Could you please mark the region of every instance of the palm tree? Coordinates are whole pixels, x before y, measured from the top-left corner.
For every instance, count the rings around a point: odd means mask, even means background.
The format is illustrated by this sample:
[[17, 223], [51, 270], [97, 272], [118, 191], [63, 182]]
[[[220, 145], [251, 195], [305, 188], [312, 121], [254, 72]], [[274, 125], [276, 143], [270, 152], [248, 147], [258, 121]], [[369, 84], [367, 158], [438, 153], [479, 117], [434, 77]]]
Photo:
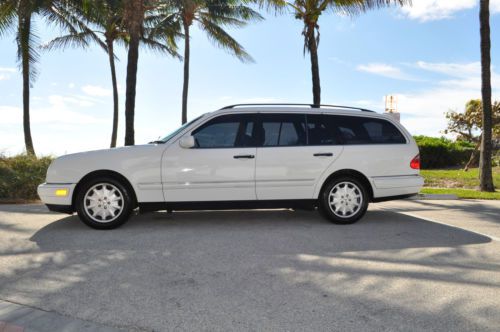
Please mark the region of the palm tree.
[[123, 19], [124, 25], [129, 36], [129, 40], [127, 60], [126, 83], [125, 122], [125, 145], [135, 145], [135, 140], [134, 124], [135, 108], [136, 88], [139, 52], [139, 46], [140, 40], [143, 35], [143, 27], [146, 11], [145, 0], [125, 0], [124, 9], [124, 15]]
[[[77, 8], [73, 11], [72, 16], [77, 16], [84, 21], [105, 31], [95, 30], [87, 26], [82, 26], [80, 30], [70, 31], [70, 34], [58, 37], [43, 45], [42, 48], [49, 51], [58, 48], [64, 49], [68, 47], [76, 47], [89, 48], [91, 44], [95, 43], [108, 53], [111, 71], [113, 94], [113, 125], [111, 142], [110, 147], [116, 147], [116, 141], [118, 122], [118, 92], [115, 65], [114, 44], [115, 40], [119, 38], [123, 39], [126, 37], [121, 30], [118, 24], [118, 18], [117, 13], [120, 7], [118, 5], [120, 1], [90, 1], [85, 4], [84, 8]], [[102, 41], [99, 35], [103, 36], [105, 40]]]
[[304, 56], [307, 51], [310, 55], [312, 79], [313, 105], [320, 105], [321, 101], [321, 92], [318, 53], [318, 48], [320, 39], [319, 26], [318, 22], [321, 15], [327, 10], [336, 13], [351, 15], [355, 15], [370, 9], [396, 4], [400, 5], [411, 4], [411, 0], [260, 0], [260, 5], [266, 5], [280, 11], [289, 8], [294, 12], [295, 18], [303, 21], [304, 25], [302, 32], [304, 39], [304, 46], [303, 48]]
[[[118, 123], [119, 119], [119, 102], [115, 63], [116, 56], [114, 52], [115, 43], [117, 42], [126, 46], [128, 43], [128, 34], [123, 25], [123, 15], [124, 5], [123, 0], [105, 0], [95, 1], [96, 0], [85, 3], [84, 10], [74, 14], [83, 19], [96, 29], [82, 27], [83, 30], [64, 36], [58, 37], [46, 44], [44, 48], [49, 50], [53, 48], [65, 48], [69, 46], [76, 46], [87, 48], [94, 42], [96, 43], [107, 52], [111, 75], [113, 95], [113, 112], [112, 131], [110, 147], [116, 147]], [[174, 38], [170, 37], [166, 43], [161, 40], [150, 37], [151, 28], [145, 27], [146, 33], [141, 38], [141, 43], [151, 49], [177, 56], [175, 43], [173, 42]], [[164, 35], [168, 37], [171, 30], [165, 30]]]
[[[147, 46], [154, 50], [161, 51], [165, 51], [174, 57], [179, 57], [176, 51], [175, 38], [177, 32], [170, 24], [165, 24], [160, 28], [154, 26], [158, 21], [158, 12], [162, 4], [160, 0], [124, 0], [122, 24], [127, 32], [128, 36], [128, 45], [126, 87], [125, 115], [126, 119], [125, 130], [125, 145], [135, 145], [134, 123], [135, 109], [136, 88], [139, 52], [139, 46], [140, 42], [146, 42]], [[157, 33], [159, 31], [163, 32], [161, 34]]]
[[481, 52], [482, 78], [482, 106], [483, 104], [482, 121], [483, 127], [480, 160], [480, 187], [481, 191], [491, 192], [495, 191], [492, 175], [492, 169], [491, 165], [492, 157], [492, 101], [491, 74], [491, 51], [490, 28], [490, 23], [489, 0], [480, 0], [480, 36], [481, 40], [480, 44]]
[[240, 0], [172, 0], [167, 2], [162, 12], [163, 16], [163, 20], [159, 22], [159, 28], [166, 24], [171, 24], [176, 21], [184, 33], [184, 70], [182, 100], [182, 124], [187, 123], [187, 106], [189, 83], [190, 53], [190, 30], [192, 25], [196, 22], [201, 30], [205, 32], [210, 40], [217, 46], [227, 50], [243, 62], [253, 62], [252, 58], [239, 43], [224, 30], [225, 27], [244, 27], [248, 22], [264, 19], [261, 15], [249, 7], [244, 5]]
[[71, 15], [72, 10], [77, 7], [80, 3], [79, 1], [31, 0], [2, 0], [0, 3], [0, 36], [12, 30], [16, 30], [17, 55], [23, 79], [23, 125], [25, 145], [27, 154], [35, 156], [35, 151], [31, 134], [30, 121], [30, 89], [36, 78], [37, 74], [36, 64], [39, 58], [38, 48], [39, 44], [39, 38], [35, 31], [33, 19], [37, 15], [41, 17], [52, 24], [58, 25], [62, 30], [75, 31], [75, 26], [81, 23]]
[[34, 64], [38, 61], [39, 55], [36, 48], [38, 41], [38, 36], [34, 34], [32, 25], [33, 17], [40, 9], [37, 4], [27, 0], [5, 0], [0, 3], [0, 36], [11, 30], [17, 30], [16, 40], [17, 48], [17, 56], [22, 73], [23, 81], [23, 123], [25, 146], [27, 154], [35, 156], [35, 152], [30, 127], [30, 85], [34, 82], [37, 73]]

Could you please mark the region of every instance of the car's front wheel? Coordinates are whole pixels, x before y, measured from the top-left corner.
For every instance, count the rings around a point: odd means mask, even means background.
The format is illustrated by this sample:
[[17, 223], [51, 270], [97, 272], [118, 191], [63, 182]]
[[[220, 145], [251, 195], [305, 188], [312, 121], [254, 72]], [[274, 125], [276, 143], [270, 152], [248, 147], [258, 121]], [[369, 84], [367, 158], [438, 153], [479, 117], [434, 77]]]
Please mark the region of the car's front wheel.
[[101, 177], [85, 182], [80, 188], [75, 201], [76, 210], [80, 219], [87, 225], [96, 229], [111, 229], [119, 227], [127, 221], [133, 209], [132, 196], [124, 185], [120, 182], [112, 178]]
[[320, 209], [321, 213], [332, 222], [338, 224], [351, 224], [361, 219], [366, 212], [368, 205], [369, 196], [366, 188], [360, 181], [353, 177], [347, 176], [343, 177], [335, 178], [325, 185], [319, 197]]

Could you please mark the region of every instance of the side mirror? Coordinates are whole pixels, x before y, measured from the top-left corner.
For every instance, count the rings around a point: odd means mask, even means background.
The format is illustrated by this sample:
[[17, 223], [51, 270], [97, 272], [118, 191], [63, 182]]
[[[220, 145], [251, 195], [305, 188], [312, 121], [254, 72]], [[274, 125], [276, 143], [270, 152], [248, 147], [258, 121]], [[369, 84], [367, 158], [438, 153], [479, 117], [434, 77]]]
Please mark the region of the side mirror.
[[187, 149], [189, 149], [195, 146], [195, 141], [194, 137], [190, 135], [187, 135], [180, 138], [179, 143], [180, 147]]

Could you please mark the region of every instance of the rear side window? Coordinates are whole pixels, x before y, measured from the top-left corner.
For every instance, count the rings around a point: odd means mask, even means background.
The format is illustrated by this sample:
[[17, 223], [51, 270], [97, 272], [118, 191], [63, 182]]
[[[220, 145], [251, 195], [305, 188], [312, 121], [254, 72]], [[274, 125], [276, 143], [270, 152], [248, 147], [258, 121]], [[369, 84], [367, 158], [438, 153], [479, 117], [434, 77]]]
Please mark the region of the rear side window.
[[336, 120], [334, 120], [340, 137], [342, 140], [343, 144], [351, 145], [360, 144], [405, 144], [406, 140], [404, 136], [393, 124], [386, 120], [351, 116], [330, 116]]
[[261, 140], [263, 146], [297, 146], [306, 145], [305, 115], [297, 114], [261, 114]]
[[197, 149], [198, 148], [220, 148], [243, 147], [255, 147], [257, 143], [254, 134], [255, 122], [253, 116], [248, 114], [240, 114], [236, 115], [223, 115], [209, 121], [193, 131], [192, 135], [194, 136]]
[[307, 114], [308, 143], [308, 145], [335, 145], [339, 143], [338, 137], [335, 125], [334, 117], [325, 115], [317, 114]]

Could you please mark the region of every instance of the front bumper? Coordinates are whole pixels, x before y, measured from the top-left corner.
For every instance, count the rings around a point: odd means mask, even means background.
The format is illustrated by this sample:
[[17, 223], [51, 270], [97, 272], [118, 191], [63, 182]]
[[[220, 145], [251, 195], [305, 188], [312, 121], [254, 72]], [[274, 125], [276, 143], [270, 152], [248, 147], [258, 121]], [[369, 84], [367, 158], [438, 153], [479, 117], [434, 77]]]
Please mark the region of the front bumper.
[[66, 206], [71, 209], [72, 204], [72, 200], [73, 194], [76, 184], [58, 184], [44, 183], [39, 185], [37, 191], [39, 196], [43, 203], [47, 205], [58, 206]]

